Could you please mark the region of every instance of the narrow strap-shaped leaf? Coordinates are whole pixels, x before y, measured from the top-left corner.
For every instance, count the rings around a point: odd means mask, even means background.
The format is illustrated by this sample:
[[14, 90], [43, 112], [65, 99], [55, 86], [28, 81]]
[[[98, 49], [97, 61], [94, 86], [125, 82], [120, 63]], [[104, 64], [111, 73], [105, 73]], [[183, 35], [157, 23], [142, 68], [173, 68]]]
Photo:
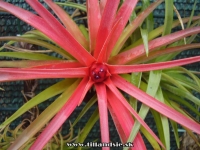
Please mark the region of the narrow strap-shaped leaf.
[[[95, 84], [95, 88], [97, 92], [98, 104], [100, 120], [100, 124], [101, 138], [101, 142], [104, 143], [109, 143], [110, 139], [109, 141], [109, 134], [108, 117], [107, 101], [106, 86], [102, 83], [100, 84]], [[101, 149], [105, 150], [109, 150], [111, 148], [107, 147], [104, 147]]]
[[165, 14], [164, 29], [162, 35], [164, 36], [165, 35], [170, 34], [172, 29], [173, 15], [174, 12], [172, 11], [173, 5], [173, 0], [169, 0], [165, 1]]
[[112, 28], [116, 13], [118, 6], [120, 1], [118, 0], [108, 0], [106, 4], [104, 9], [100, 24], [99, 29], [97, 34], [96, 45], [94, 53], [94, 57], [97, 58], [102, 48], [104, 43], [108, 36]]
[[99, 1], [97, 0], [88, 0], [86, 1], [87, 5], [87, 10], [88, 16], [87, 14], [88, 18], [87, 20], [88, 22], [89, 35], [90, 43], [90, 52], [92, 52], [93, 54], [96, 44], [96, 40], [99, 27], [101, 19], [100, 9], [99, 5]]
[[99, 62], [107, 62], [108, 59], [110, 55], [112, 49], [108, 49], [108, 46], [113, 39], [114, 37], [114, 33], [117, 32], [118, 32], [118, 30], [121, 25], [120, 26], [121, 22], [121, 19], [119, 19], [118, 22], [116, 22], [113, 26], [112, 30], [111, 31], [108, 35], [105, 41], [99, 54], [97, 60]]
[[31, 0], [26, 0], [27, 3], [36, 10], [39, 15], [51, 26], [51, 28], [55, 29], [55, 32], [63, 39], [60, 39], [63, 45], [67, 45], [65, 46], [65, 50], [66, 50], [76, 58], [82, 63], [86, 64], [87, 65], [91, 65], [91, 64], [94, 60], [94, 58], [80, 45], [68, 31], [64, 28], [52, 14], [48, 11], [44, 7], [40, 2]]
[[192, 10], [190, 17], [190, 19], [188, 23], [187, 24], [187, 28], [189, 28], [191, 24], [192, 20], [193, 16], [194, 18], [194, 13], [196, 8], [197, 0], [195, 0]]
[[[75, 40], [64, 28], [63, 32], [59, 32], [59, 35], [57, 31], [54, 30], [58, 29], [57, 26], [54, 26], [53, 28], [50, 26], [52, 22], [49, 24], [42, 18], [27, 11], [8, 3], [1, 1], [0, 2], [0, 7], [6, 10], [19, 18], [29, 24], [42, 32], [47, 36], [57, 43], [59, 45], [73, 56], [79, 61], [84, 64], [90, 65], [94, 60], [94, 58]], [[37, 1], [32, 1], [32, 0], [28, 2], [36, 3], [35, 2]], [[37, 9], [38, 10], [42, 11], [43, 10]], [[46, 13], [42, 14], [45, 15], [46, 15]], [[62, 30], [63, 26], [61, 29]]]
[[[169, 125], [168, 118], [153, 110], [150, 112], [153, 112], [154, 116], [158, 116], [158, 117], [161, 122], [159, 124], [159, 120], [156, 124], [158, 129], [159, 129], [158, 131], [159, 135], [163, 142], [164, 144], [165, 142], [166, 149], [170, 149], [170, 130]], [[158, 92], [157, 90], [156, 97], [154, 97], [163, 103], [164, 103], [164, 98], [163, 93], [161, 88], [159, 86]]]
[[17, 61], [1, 61], [0, 66], [0, 67], [7, 68], [35, 68], [52, 69], [56, 69], [67, 68], [84, 67], [81, 64], [75, 61], [56, 60], [40, 60], [36, 61], [32, 60], [21, 60]]
[[[149, 51], [155, 50], [155, 49], [166, 45], [179, 40], [185, 37], [189, 36], [193, 34], [200, 33], [200, 27], [192, 27], [194, 28], [189, 28], [184, 30], [178, 31], [174, 33], [158, 38], [153, 40], [149, 42]], [[131, 63], [132, 60], [136, 59], [136, 58], [144, 53], [145, 53], [144, 45], [143, 44], [136, 47], [121, 53], [111, 58], [111, 60], [109, 62], [113, 64], [124, 64]]]
[[149, 54], [148, 41], [148, 30], [146, 29], [142, 29], [144, 28], [140, 27], [141, 35], [143, 40], [145, 52], [146, 52], [146, 53], [147, 58]]
[[[116, 129], [120, 138], [121, 142], [124, 143], [127, 141], [127, 138], [121, 125], [120, 122], [117, 117], [117, 113], [116, 115], [112, 108], [109, 102], [108, 104], [108, 108], [114, 123]], [[109, 99], [109, 96], [108, 97]]]
[[[72, 59], [73, 57], [65, 51], [62, 49], [58, 47], [44, 41], [33, 38], [29, 38], [25, 37], [27, 36], [26, 34], [23, 36], [24, 35], [20, 36], [8, 36], [0, 37], [0, 41], [5, 41], [12, 40], [14, 44], [14, 41], [23, 42], [24, 42], [28, 43], [33, 44], [44, 47], [45, 48], [52, 50], [55, 52], [56, 52], [62, 56], [68, 59]], [[10, 44], [9, 41], [8, 44]], [[0, 48], [3, 49], [3, 48], [4, 47]]]
[[[111, 111], [113, 111], [119, 122], [126, 136], [126, 143], [132, 128], [134, 124], [134, 122], [133, 118], [130, 113], [120, 101], [118, 97], [112, 92], [109, 89], [107, 93], [108, 97], [108, 100], [110, 105], [112, 109]], [[140, 150], [138, 149], [145, 150], [146, 148], [146, 147], [140, 133], [138, 132], [137, 136], [136, 136], [134, 141], [132, 141], [130, 142], [134, 144], [134, 146], [130, 148], [133, 150]], [[119, 113], [122, 112], [124, 113]], [[128, 150], [128, 147], [127, 148]]]
[[11, 68], [0, 68], [0, 81], [3, 82], [7, 81], [24, 80], [34, 79], [49, 78], [68, 78], [83, 77], [87, 75], [88, 73], [88, 68], [84, 67], [82, 68], [73, 68], [55, 69], [29, 69]]
[[86, 12], [87, 10], [85, 5], [76, 3], [74, 2], [65, 1], [64, 3], [62, 2], [56, 2], [56, 4], [63, 6], [67, 6], [71, 7], [82, 10], [82, 11]]
[[[120, 78], [121, 80], [121, 77], [115, 75], [113, 76], [112, 76], [111, 80], [109, 79], [105, 81], [105, 83], [112, 92], [115, 93], [116, 97], [118, 97], [118, 98], [122, 104], [127, 108], [125, 109], [128, 109], [139, 122], [153, 137], [154, 138], [155, 138], [158, 143], [164, 148], [163, 144], [162, 143], [155, 134], [144, 121], [130, 105], [127, 101], [119, 91], [114, 84], [116, 84], [115, 82], [113, 85], [112, 80], [116, 78]], [[122, 81], [125, 81], [124, 85], [127, 82], [124, 80]], [[125, 88], [124, 90], [126, 90]]]
[[140, 72], [156, 70], [164, 69], [173, 67], [180, 66], [193, 63], [198, 62], [200, 61], [200, 56], [195, 56], [197, 57], [192, 57], [183, 59], [170, 61], [164, 62], [155, 63], [149, 64], [130, 65], [107, 65], [109, 66], [109, 70], [111, 74], [119, 74], [135, 72]]
[[119, 76], [117, 75], [113, 75], [111, 78], [111, 79], [116, 86], [125, 92], [136, 98], [143, 103], [148, 106], [157, 111], [163, 115], [169, 118], [186, 127], [199, 134], [200, 134], [200, 124], [199, 124], [183, 115], [171, 108], [165, 105], [147, 94], [131, 84], [127, 82]]
[[151, 54], [150, 52], [147, 58], [146, 55], [144, 53], [140, 56], [132, 61], [132, 63], [142, 63], [147, 62], [154, 59], [155, 58], [157, 58], [159, 56], [163, 56], [167, 54], [171, 54], [177, 52], [177, 53], [180, 52], [187, 50], [198, 48], [200, 47], [200, 44], [198, 43], [195, 43], [191, 44], [183, 45], [179, 46], [171, 47], [164, 49], [156, 51], [152, 51]]
[[45, 0], [45, 3], [47, 3], [49, 7], [53, 10], [62, 22], [69, 32], [69, 33], [73, 35], [73, 36], [83, 47], [87, 49], [89, 48], [88, 46], [88, 42], [83, 35], [80, 30], [76, 23], [72, 20], [66, 12], [65, 10], [64, 10], [53, 2], [52, 0]]
[[18, 58], [22, 59], [37, 60], [60, 60], [60, 58], [55, 57], [44, 54], [33, 53], [17, 52], [0, 52], [0, 57], [5, 57]]
[[34, 143], [30, 148], [30, 150], [42, 149], [45, 145], [55, 133], [61, 126], [66, 120], [74, 110], [79, 102], [81, 97], [83, 97], [83, 93], [85, 95], [87, 91], [84, 91], [86, 85], [88, 81], [88, 78], [84, 78], [78, 86], [72, 95], [69, 99], [61, 109], [51, 121], [44, 130], [39, 136]]
[[186, 92], [176, 87], [172, 86], [168, 84], [162, 84], [162, 87], [166, 89], [168, 91], [169, 91], [174, 94], [180, 97], [183, 97], [194, 103], [199, 106], [200, 106], [200, 100], [196, 97], [190, 93], [188, 92]]

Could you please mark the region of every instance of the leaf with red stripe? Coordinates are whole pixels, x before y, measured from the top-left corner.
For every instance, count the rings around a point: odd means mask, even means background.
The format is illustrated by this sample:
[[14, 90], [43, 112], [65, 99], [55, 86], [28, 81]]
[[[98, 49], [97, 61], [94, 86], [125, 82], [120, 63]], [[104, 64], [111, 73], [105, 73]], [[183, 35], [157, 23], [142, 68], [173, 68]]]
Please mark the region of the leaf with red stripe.
[[109, 72], [112, 74], [122, 74], [136, 72], [143, 72], [147, 71], [158, 70], [165, 69], [173, 67], [180, 66], [193, 63], [198, 62], [200, 61], [200, 56], [196, 56], [194, 57], [188, 58], [177, 60], [170, 61], [164, 62], [155, 63], [149, 64], [130, 65], [108, 65], [109, 69]]
[[175, 53], [175, 55], [177, 51], [177, 53], [187, 50], [192, 50], [196, 48], [200, 48], [200, 44], [198, 43], [194, 43], [192, 44], [183, 45], [179, 46], [171, 47], [161, 50], [157, 51], [152, 51], [149, 55], [148, 57], [144, 54], [137, 58], [138, 59], [133, 59], [135, 60], [131, 62], [136, 63], [142, 63], [147, 62], [154, 59], [155, 58], [160, 57], [158, 56], [163, 56], [167, 54], [171, 54]]
[[73, 68], [55, 69], [42, 69], [36, 68], [30, 69], [12, 68], [0, 68], [0, 82], [10, 81], [23, 80], [35, 79], [50, 78], [80, 78], [84, 77], [88, 75], [88, 69], [87, 67], [84, 67], [80, 68]]
[[101, 17], [99, 5], [99, 1], [97, 0], [88, 0], [86, 1], [87, 7], [87, 12], [88, 20], [87, 18], [88, 24], [89, 33], [90, 45], [90, 52], [92, 52], [93, 54], [96, 44], [96, 40], [99, 27], [101, 19]]
[[[98, 104], [100, 120], [100, 124], [101, 136], [101, 142], [104, 143], [108, 143], [110, 142], [109, 137], [109, 133], [108, 118], [107, 101], [106, 86], [102, 83], [98, 84], [95, 84], [95, 88], [97, 92]], [[104, 147], [101, 149], [106, 150], [111, 149], [108, 147]]]
[[7, 68], [33, 68], [50, 69], [54, 69], [75, 68], [82, 67], [84, 66], [79, 63], [79, 62], [71, 60], [67, 61], [69, 60], [36, 60], [38, 61], [30, 60], [21, 60], [17, 61], [2, 61], [1, 60], [0, 67]]

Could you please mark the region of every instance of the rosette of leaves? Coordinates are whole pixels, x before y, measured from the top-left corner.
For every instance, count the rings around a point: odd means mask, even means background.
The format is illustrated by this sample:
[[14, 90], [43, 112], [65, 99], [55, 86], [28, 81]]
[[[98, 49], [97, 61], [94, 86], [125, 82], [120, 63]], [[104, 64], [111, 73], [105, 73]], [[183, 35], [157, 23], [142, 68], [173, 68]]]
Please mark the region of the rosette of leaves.
[[[193, 16], [173, 21], [173, 0], [158, 0], [151, 4], [149, 1], [143, 1], [142, 7], [136, 7], [138, 0], [127, 0], [123, 1], [117, 0], [87, 0], [85, 5], [78, 5], [71, 3], [59, 3], [57, 4], [50, 0], [43, 0], [51, 9], [54, 15], [39, 2], [31, 0], [25, 1], [36, 11], [37, 15], [8, 3], [0, 0], [0, 8], [5, 11], [9, 12], [32, 26], [36, 30], [32, 30], [19, 37], [0, 37], [0, 40], [13, 40], [9, 44], [19, 41], [37, 45], [46, 49], [58, 53], [61, 57], [50, 56], [46, 54], [40, 54], [32, 52], [1, 52], [0, 56], [13, 57], [23, 59], [19, 61], [1, 61], [0, 66], [0, 81], [4, 82], [20, 80], [25, 80], [45, 78], [65, 78], [63, 80], [45, 90], [31, 99], [18, 110], [0, 126], [2, 130], [11, 122], [18, 117], [31, 108], [56, 95], [61, 95], [39, 115], [12, 144], [8, 149], [18, 149], [27, 141], [31, 138], [48, 122], [50, 122], [47, 126], [31, 146], [30, 149], [42, 149], [68, 118], [75, 108], [81, 104], [86, 94], [91, 88], [95, 89], [93, 98], [89, 100], [74, 125], [95, 102], [98, 101], [98, 107], [91, 116], [83, 129], [77, 142], [83, 143], [89, 132], [96, 121], [100, 119], [101, 142], [109, 143], [108, 110], [111, 115], [122, 143], [130, 142], [134, 142], [134, 146], [130, 149], [141, 150], [146, 149], [141, 133], [146, 137], [154, 149], [170, 149], [170, 133], [169, 124], [171, 124], [179, 148], [178, 128], [177, 124], [180, 124], [193, 138], [193, 132], [200, 133], [199, 114], [199, 108], [200, 102], [198, 98], [193, 95], [193, 91], [199, 92], [200, 83], [198, 78], [195, 73], [180, 66], [200, 61], [200, 56], [191, 57], [177, 60], [173, 60], [176, 55], [182, 51], [199, 48], [200, 43], [192, 43], [199, 32], [200, 34], [199, 20], [199, 16]], [[87, 19], [88, 27], [82, 25], [80, 28], [59, 5], [71, 5], [72, 5], [87, 12]], [[165, 21], [164, 25], [154, 29], [154, 25], [152, 12], [161, 2], [165, 2]], [[151, 130], [144, 120], [149, 111], [152, 113], [157, 126], [159, 137]], [[186, 29], [172, 33], [171, 30], [181, 24], [187, 24]], [[189, 114], [190, 110], [194, 113], [195, 117]], [[141, 107], [138, 103], [138, 100], [142, 103]], [[101, 149], [110, 149], [108, 146]]]

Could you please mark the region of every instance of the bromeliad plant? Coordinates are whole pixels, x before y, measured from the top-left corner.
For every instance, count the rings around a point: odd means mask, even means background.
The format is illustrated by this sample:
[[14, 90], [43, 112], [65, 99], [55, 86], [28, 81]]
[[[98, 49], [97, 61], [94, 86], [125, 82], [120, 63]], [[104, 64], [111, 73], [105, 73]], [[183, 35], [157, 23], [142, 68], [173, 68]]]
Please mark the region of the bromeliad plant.
[[[199, 92], [200, 82], [198, 78], [191, 72], [179, 66], [197, 62], [200, 61], [200, 56], [176, 60], [171, 60], [180, 52], [186, 50], [200, 47], [200, 44], [196, 43], [191, 44], [197, 33], [200, 33], [200, 28], [197, 21], [199, 17], [182, 18], [182, 23], [188, 23], [188, 28], [171, 34], [171, 29], [179, 25], [179, 21], [172, 21], [173, 13], [171, 9], [173, 6], [173, 0], [165, 1], [166, 5], [166, 17], [164, 26], [154, 29], [153, 30], [152, 11], [165, 0], [158, 0], [150, 5], [148, 1], [144, 1], [144, 7], [140, 8], [135, 11], [137, 0], [126, 0], [122, 2], [119, 0], [86, 0], [86, 6], [74, 5], [87, 12], [88, 32], [83, 25], [79, 29], [76, 23], [72, 20], [62, 8], [50, 0], [43, 0], [53, 11], [59, 19], [59, 22], [38, 0], [25, 0], [37, 13], [37, 15], [8, 3], [0, 0], [0, 8], [5, 11], [9, 12], [29, 24], [36, 29], [28, 32], [20, 37], [0, 37], [0, 40], [12, 40], [9, 44], [13, 43], [13, 41], [20, 41], [38, 45], [51, 50], [61, 55], [63, 58], [42, 54], [22, 52], [1, 52], [0, 56], [6, 56], [19, 58], [27, 60], [15, 61], [1, 61], [0, 66], [0, 82], [48, 78], [65, 78], [65, 80], [61, 81], [45, 90], [26, 103], [0, 126], [2, 130], [11, 122], [32, 107], [58, 94], [63, 93], [44, 111], [36, 119], [16, 140], [8, 149], [18, 149], [39, 131], [46, 123], [50, 122], [44, 130], [38, 137], [30, 149], [42, 149], [51, 138], [68, 118], [75, 108], [81, 104], [88, 91], [94, 86], [96, 95], [87, 103], [88, 104], [84, 111], [95, 102], [95, 96], [98, 98], [98, 111], [94, 112], [80, 136], [80, 142], [84, 142], [85, 138], [97, 119], [100, 118], [101, 142], [105, 143], [109, 143], [108, 109], [111, 115], [122, 143], [131, 142], [134, 140], [134, 145], [131, 149], [139, 150], [137, 149], [145, 150], [146, 147], [139, 130], [142, 132], [152, 145], [154, 149], [170, 149], [169, 130], [169, 119], [173, 127], [176, 139], [178, 142], [177, 123], [181, 125], [191, 136], [193, 131], [200, 134], [200, 126], [199, 121], [180, 108], [179, 103], [186, 106], [198, 116], [200, 115], [198, 109], [200, 103], [199, 99], [192, 95], [193, 90]], [[144, 121], [149, 110], [151, 110], [156, 122], [160, 137], [159, 139]], [[141, 101], [142, 105], [139, 112], [137, 112], [137, 101]], [[193, 101], [193, 107], [187, 100]], [[126, 97], [123, 93], [130, 95]], [[105, 147], [102, 149], [109, 149], [109, 147]], [[59, 4], [64, 5], [69, 3]]]

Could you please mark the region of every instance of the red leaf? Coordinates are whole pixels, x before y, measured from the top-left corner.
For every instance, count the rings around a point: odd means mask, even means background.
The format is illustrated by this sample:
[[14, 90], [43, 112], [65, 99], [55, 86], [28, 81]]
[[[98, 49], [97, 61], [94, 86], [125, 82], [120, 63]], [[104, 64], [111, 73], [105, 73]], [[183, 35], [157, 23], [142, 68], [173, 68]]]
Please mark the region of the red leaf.
[[29, 63], [28, 68], [35, 68], [40, 69], [38, 68], [45, 69], [61, 69], [72, 68], [76, 68], [83, 67], [83, 65], [76, 61], [71, 60], [63, 61], [57, 61], [53, 60], [55, 61], [23, 61], [26, 63], [28, 62]]
[[[124, 143], [127, 141], [127, 138], [121, 125], [119, 121], [118, 122], [117, 113], [115, 114], [110, 104], [108, 102], [108, 108], [114, 123], [117, 131], [119, 135], [121, 142]], [[110, 97], [109, 95], [108, 97]]]
[[102, 48], [104, 43], [108, 36], [112, 28], [116, 13], [119, 3], [119, 0], [113, 0], [115, 1], [110, 0], [109, 1], [108, 0], [104, 9], [103, 15], [102, 16], [101, 21], [98, 32], [96, 41], [96, 45], [94, 53], [94, 57], [97, 58]]
[[90, 52], [93, 52], [95, 48], [96, 42], [97, 34], [99, 27], [101, 19], [101, 17], [99, 5], [99, 1], [97, 0], [87, 0], [86, 3], [87, 1], [87, 6], [88, 20], [87, 18], [88, 24], [89, 33], [90, 41]]
[[87, 91], [84, 91], [86, 85], [88, 81], [88, 78], [84, 78], [78, 86], [74, 93], [73, 94], [68, 100], [65, 104], [52, 120], [39, 136], [31, 147], [30, 150], [37, 150], [42, 149], [45, 145], [53, 136], [57, 131], [70, 115], [73, 112], [81, 98], [83, 98], [83, 95], [85, 95]]
[[35, 79], [48, 78], [76, 78], [83, 77], [88, 75], [88, 69], [87, 67], [84, 67], [80, 68], [73, 68], [55, 69], [29, 69], [11, 68], [0, 68], [0, 82], [8, 81], [23, 80]]
[[196, 57], [187, 58], [183, 59], [170, 61], [166, 62], [155, 63], [149, 64], [130, 65], [108, 65], [109, 69], [109, 72], [112, 74], [121, 74], [135, 72], [142, 72], [156, 70], [164, 69], [173, 67], [180, 66], [193, 63], [200, 61], [200, 56], [196, 56]]
[[54, 69], [69, 68], [82, 67], [84, 66], [79, 63], [79, 62], [71, 60], [36, 60], [38, 61], [32, 60], [21, 60], [17, 61], [1, 61], [0, 66], [0, 67], [11, 68], [37, 68], [50, 69]]
[[[109, 137], [109, 133], [108, 118], [107, 101], [106, 86], [102, 83], [98, 84], [95, 84], [95, 87], [97, 92], [98, 104], [100, 118], [100, 122], [101, 138], [101, 142], [104, 143], [108, 143], [110, 142]], [[110, 149], [109, 147], [105, 147], [101, 149], [107, 150]]]
[[134, 97], [146, 105], [162, 114], [163, 115], [171, 119], [185, 127], [199, 134], [200, 134], [200, 124], [199, 124], [183, 115], [180, 113], [169, 107], [152, 97], [147, 94], [136, 87], [129, 83], [119, 76], [117, 75], [113, 75], [111, 78], [111, 79], [116, 86], [125, 92]]

